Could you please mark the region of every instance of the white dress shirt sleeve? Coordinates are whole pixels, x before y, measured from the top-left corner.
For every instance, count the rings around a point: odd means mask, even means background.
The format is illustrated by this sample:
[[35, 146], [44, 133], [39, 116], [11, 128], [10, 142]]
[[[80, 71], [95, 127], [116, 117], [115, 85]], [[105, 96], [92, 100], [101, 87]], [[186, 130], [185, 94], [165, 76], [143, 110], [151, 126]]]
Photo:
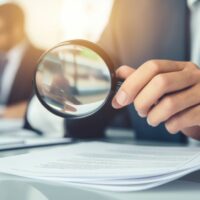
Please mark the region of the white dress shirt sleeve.
[[44, 135], [49, 136], [56, 137], [60, 137], [64, 136], [64, 119], [55, 115], [50, 112], [41, 104], [36, 96], [34, 96], [30, 102], [27, 113], [27, 119], [30, 124], [33, 128], [41, 131]]

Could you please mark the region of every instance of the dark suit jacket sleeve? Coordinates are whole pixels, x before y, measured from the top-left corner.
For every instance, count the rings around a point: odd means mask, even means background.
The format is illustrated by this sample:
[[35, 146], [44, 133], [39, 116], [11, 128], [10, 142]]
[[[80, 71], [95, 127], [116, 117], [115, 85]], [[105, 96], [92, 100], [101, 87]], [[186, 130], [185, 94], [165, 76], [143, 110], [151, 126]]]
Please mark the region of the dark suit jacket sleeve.
[[[105, 129], [109, 124], [117, 112], [111, 106], [111, 98], [106, 104], [100, 111], [89, 117], [82, 119], [70, 120], [66, 120], [66, 135], [68, 136], [80, 138], [90, 138], [101, 137], [104, 135]], [[108, 54], [111, 58], [115, 65], [115, 66], [119, 66], [120, 62], [117, 59], [117, 49], [114, 32], [115, 16], [117, 8], [118, 3], [114, 3], [113, 7], [109, 21], [98, 43]]]

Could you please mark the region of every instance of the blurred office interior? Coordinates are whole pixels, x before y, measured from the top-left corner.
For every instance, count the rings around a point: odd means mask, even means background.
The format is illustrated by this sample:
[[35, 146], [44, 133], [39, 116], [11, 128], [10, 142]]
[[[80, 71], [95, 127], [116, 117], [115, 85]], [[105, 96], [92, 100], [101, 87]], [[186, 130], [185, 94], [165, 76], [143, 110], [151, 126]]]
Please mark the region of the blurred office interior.
[[[97, 42], [103, 31], [109, 19], [113, 4], [113, 0], [101, 0], [101, 3], [97, 0], [76, 0], [74, 1], [68, 0], [15, 0], [0, 0], [0, 5], [8, 3], [13, 3], [20, 6], [24, 12], [25, 18], [25, 29], [28, 39], [35, 47], [44, 51], [50, 48], [56, 44], [67, 40], [74, 39], [86, 39], [93, 42]], [[13, 110], [10, 118], [18, 118], [18, 115], [12, 117], [13, 113]], [[114, 120], [114, 124], [118, 124], [118, 120]], [[18, 112], [20, 108], [15, 110]], [[1, 123], [5, 123], [4, 121]]]
[[[40, 48], [45, 49], [49, 48], [62, 41], [78, 38], [87, 39], [91, 41], [97, 41], [101, 34], [109, 18], [109, 17], [113, 2], [113, 0], [101, 0], [100, 4], [98, 0], [76, 0], [74, 1], [68, 0], [15, 0], [10, 1], [21, 6], [25, 13], [26, 23], [26, 31], [31, 42], [36, 46]], [[0, 3], [9, 2], [4, 0], [0, 0]]]

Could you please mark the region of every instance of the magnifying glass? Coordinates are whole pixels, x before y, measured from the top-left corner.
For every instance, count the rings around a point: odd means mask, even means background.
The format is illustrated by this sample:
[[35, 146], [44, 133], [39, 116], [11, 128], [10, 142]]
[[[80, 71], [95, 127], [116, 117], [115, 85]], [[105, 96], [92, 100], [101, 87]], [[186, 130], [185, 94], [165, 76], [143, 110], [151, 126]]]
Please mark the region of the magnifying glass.
[[81, 118], [86, 117], [95, 113], [101, 109], [107, 101], [111, 100], [115, 92], [121, 83], [115, 76], [114, 66], [111, 60], [105, 51], [97, 45], [91, 42], [84, 40], [70, 40], [59, 44], [52, 48], [42, 55], [38, 63], [38, 64], [34, 79], [34, 87], [38, 98], [43, 105], [45, 107], [51, 112], [59, 116], [66, 118]]

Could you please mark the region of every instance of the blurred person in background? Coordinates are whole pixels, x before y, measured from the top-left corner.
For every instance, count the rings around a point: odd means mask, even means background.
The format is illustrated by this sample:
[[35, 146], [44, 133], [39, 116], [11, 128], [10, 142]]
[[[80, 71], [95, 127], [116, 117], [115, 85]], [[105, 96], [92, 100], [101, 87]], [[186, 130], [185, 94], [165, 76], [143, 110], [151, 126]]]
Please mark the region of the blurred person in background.
[[22, 118], [25, 113], [27, 104], [27, 100], [29, 99], [32, 92], [32, 80], [36, 65], [37, 60], [42, 53], [42, 51], [33, 46], [28, 39], [25, 32], [25, 19], [23, 11], [19, 6], [13, 3], [5, 3], [0, 5], [0, 108], [0, 118]]

